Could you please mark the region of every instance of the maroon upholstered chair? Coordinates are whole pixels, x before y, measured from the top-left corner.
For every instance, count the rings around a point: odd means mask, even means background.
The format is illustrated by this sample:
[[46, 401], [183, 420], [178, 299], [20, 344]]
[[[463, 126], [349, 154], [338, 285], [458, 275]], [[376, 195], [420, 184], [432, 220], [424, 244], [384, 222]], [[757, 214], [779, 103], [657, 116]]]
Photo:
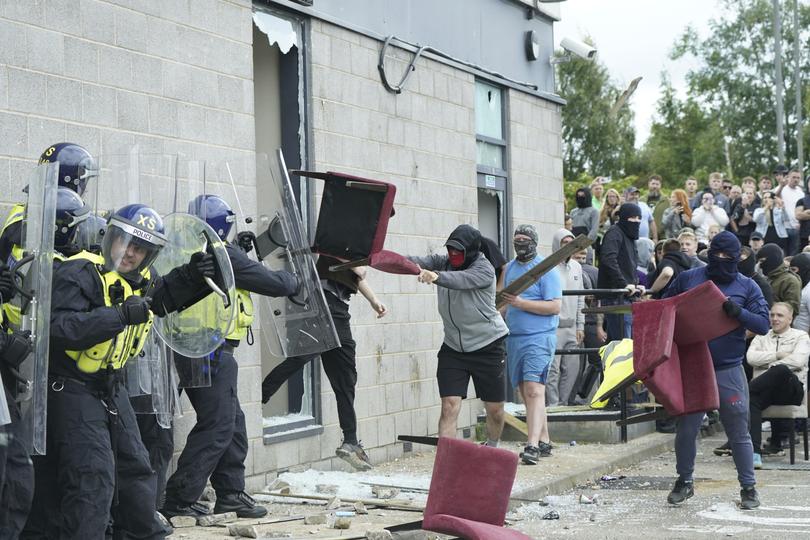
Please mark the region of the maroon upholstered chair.
[[384, 272], [402, 274], [419, 274], [418, 266], [399, 254], [383, 249], [389, 220], [394, 214], [393, 204], [396, 193], [396, 186], [389, 183], [340, 173], [328, 172], [324, 173], [293, 170], [293, 175], [322, 179], [325, 183], [312, 252], [327, 255], [344, 262], [344, 267], [367, 265]]
[[503, 527], [504, 521], [517, 468], [518, 456], [510, 451], [479, 445], [463, 440], [440, 437], [438, 445], [427, 503], [422, 523], [423, 529], [473, 540], [530, 540], [525, 534]]
[[721, 308], [726, 298], [713, 282], [706, 282], [695, 288], [672, 298], [637, 303], [633, 305], [633, 360], [635, 376], [645, 384], [670, 415], [676, 416], [719, 409], [719, 396], [708, 341], [733, 331], [739, 326], [739, 322], [727, 316]]

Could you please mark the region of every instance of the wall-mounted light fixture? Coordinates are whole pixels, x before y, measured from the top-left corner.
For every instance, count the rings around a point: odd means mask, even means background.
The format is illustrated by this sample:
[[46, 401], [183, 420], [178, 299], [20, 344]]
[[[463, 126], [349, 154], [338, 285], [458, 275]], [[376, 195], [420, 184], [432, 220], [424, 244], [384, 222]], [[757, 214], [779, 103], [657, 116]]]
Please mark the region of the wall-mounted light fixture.
[[539, 37], [536, 31], [530, 30], [525, 33], [525, 48], [527, 59], [530, 61], [535, 61], [539, 58], [540, 52], [540, 42]]

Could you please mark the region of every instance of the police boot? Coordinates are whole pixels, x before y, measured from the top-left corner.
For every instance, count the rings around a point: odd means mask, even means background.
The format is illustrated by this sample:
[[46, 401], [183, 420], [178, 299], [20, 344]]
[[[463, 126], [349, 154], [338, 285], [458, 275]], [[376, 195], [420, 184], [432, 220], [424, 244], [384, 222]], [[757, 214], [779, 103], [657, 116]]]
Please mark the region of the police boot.
[[256, 504], [256, 501], [245, 492], [233, 492], [231, 493], [217, 494], [217, 498], [214, 510], [215, 515], [228, 512], [235, 512], [239, 518], [259, 518], [264, 517], [267, 513], [267, 508]]
[[167, 518], [171, 518], [179, 516], [201, 517], [209, 514], [208, 507], [198, 502], [187, 503], [176, 500], [168, 496], [163, 507], [160, 511], [161, 514]]

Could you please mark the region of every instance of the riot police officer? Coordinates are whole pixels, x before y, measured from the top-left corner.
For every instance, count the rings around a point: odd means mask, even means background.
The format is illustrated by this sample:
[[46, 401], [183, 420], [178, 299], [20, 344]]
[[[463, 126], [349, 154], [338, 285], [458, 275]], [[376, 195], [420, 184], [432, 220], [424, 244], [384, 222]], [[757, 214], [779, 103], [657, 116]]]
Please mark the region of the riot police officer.
[[55, 266], [54, 277], [50, 337], [47, 455], [35, 458], [36, 484], [33, 508], [22, 537], [27, 538], [103, 538], [111, 522], [113, 538], [165, 538], [164, 528], [155, 517], [155, 476], [136, 426], [135, 416], [122, 384], [122, 366], [141, 351], [154, 317], [188, 307], [208, 293], [203, 279], [215, 276], [213, 256], [196, 252], [189, 262], [162, 276], [154, 276], [149, 269], [166, 241], [162, 219], [151, 207], [133, 203], [117, 210], [109, 219], [100, 255], [84, 251]]
[[[249, 292], [272, 297], [288, 296], [296, 293], [299, 288], [298, 277], [286, 271], [271, 271], [258, 262], [251, 260], [239, 246], [225, 244], [232, 265], [237, 291], [237, 318], [234, 330], [226, 337], [226, 341], [213, 355], [211, 367], [212, 379], [210, 387], [185, 389], [197, 415], [197, 423], [188, 436], [185, 447], [178, 461], [177, 470], [167, 482], [166, 499], [162, 512], [167, 517], [182, 515], [196, 516], [207, 513], [207, 509], [196, 502], [201, 495], [209, 477], [217, 496], [214, 513], [236, 512], [237, 516], [255, 518], [264, 516], [268, 511], [245, 493], [244, 464], [248, 448], [245, 420], [237, 395], [237, 380], [238, 366], [233, 354], [241, 340], [247, 336], [253, 317], [253, 307]], [[189, 204], [189, 212], [205, 220], [223, 241], [227, 239], [236, 218], [229, 205], [219, 196], [200, 195]]]
[[[11, 423], [0, 427], [0, 538], [17, 538], [25, 523], [30, 507], [33, 495], [34, 479], [33, 467], [23, 440], [20, 409], [15, 399], [18, 393], [17, 385], [23, 383], [17, 370], [22, 362], [32, 350], [28, 332], [19, 332], [8, 327], [0, 313], [0, 319], [3, 323], [0, 335], [0, 373]], [[16, 293], [10, 269], [0, 261], [0, 303], [8, 303]]]
[[[80, 197], [84, 192], [88, 181], [97, 175], [98, 168], [95, 160], [89, 152], [81, 146], [73, 143], [62, 142], [50, 146], [40, 155], [39, 164], [59, 162], [58, 179], [58, 185], [73, 191]], [[0, 261], [7, 262], [13, 248], [22, 244], [21, 238], [23, 221], [25, 216], [25, 204], [17, 204], [10, 210], [0, 235]]]

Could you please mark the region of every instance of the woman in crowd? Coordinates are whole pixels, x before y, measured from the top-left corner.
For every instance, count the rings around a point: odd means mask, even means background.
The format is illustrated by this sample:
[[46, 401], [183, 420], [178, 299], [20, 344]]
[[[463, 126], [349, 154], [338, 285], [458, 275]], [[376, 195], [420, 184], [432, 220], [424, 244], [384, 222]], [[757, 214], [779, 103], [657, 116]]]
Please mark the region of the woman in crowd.
[[669, 208], [665, 209], [662, 219], [662, 223], [664, 228], [664, 238], [676, 238], [683, 227], [691, 226], [692, 211], [690, 207], [687, 195], [685, 191], [681, 189], [674, 189], [669, 197], [670, 204]]
[[756, 232], [763, 236], [765, 244], [771, 243], [779, 245], [783, 252], [787, 247], [787, 243], [788, 235], [786, 227], [789, 223], [789, 218], [784, 208], [784, 204], [781, 198], [768, 191], [762, 193], [762, 206], [754, 211], [753, 217], [756, 224]]

